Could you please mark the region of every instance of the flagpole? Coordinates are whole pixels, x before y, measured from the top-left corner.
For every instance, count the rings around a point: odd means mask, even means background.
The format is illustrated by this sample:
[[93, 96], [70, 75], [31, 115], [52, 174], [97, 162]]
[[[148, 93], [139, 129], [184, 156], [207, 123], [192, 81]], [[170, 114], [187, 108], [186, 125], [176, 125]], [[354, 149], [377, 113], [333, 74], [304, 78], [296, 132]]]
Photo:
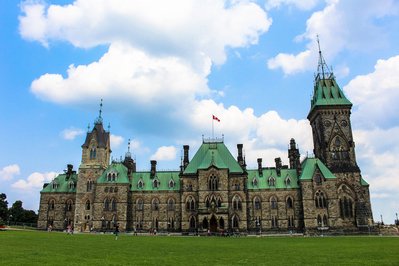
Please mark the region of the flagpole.
[[212, 115], [212, 141], [214, 138], [214, 120]]

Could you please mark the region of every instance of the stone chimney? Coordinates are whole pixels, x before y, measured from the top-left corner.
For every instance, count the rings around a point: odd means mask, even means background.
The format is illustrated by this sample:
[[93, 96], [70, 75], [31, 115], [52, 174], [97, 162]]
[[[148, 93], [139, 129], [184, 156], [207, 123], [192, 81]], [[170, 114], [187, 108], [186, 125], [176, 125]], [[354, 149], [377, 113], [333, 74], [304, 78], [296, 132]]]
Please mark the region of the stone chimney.
[[263, 176], [262, 162], [262, 158], [258, 158], [257, 160], [258, 164], [258, 168], [259, 176]]
[[184, 151], [183, 164], [184, 169], [186, 169], [186, 168], [189, 163], [189, 145], [184, 145], [183, 148]]
[[153, 178], [155, 177], [156, 173], [156, 166], [157, 162], [156, 160], [152, 160], [150, 161], [151, 165], [150, 177]]
[[237, 148], [238, 152], [237, 161], [242, 168], [244, 165], [243, 151], [243, 144], [237, 144]]
[[282, 162], [280, 157], [276, 158], [275, 159], [276, 171], [278, 176], [282, 176], [281, 175]]
[[300, 154], [296, 144], [295, 139], [291, 138], [290, 143], [290, 147], [288, 151], [288, 155], [290, 167], [290, 169], [296, 169], [299, 176], [300, 172], [301, 173]]

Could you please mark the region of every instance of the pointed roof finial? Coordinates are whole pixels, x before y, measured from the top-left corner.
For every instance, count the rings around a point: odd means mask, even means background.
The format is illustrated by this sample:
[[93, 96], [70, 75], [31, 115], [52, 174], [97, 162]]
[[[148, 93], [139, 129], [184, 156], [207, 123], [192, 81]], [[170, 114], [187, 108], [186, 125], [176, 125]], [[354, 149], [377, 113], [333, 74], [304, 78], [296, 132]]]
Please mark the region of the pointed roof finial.
[[101, 99], [100, 103], [99, 116], [96, 120], [96, 124], [102, 124], [103, 120], [102, 117], [102, 113], [103, 99]]
[[130, 152], [130, 147], [131, 141], [129, 137], [128, 142], [128, 152]]
[[88, 123], [87, 130], [87, 132], [90, 132], [90, 123]]
[[326, 77], [327, 74], [329, 76], [326, 78], [330, 78], [333, 73], [330, 70], [327, 65], [324, 58], [323, 58], [320, 46], [319, 35], [317, 35], [318, 52], [319, 54], [318, 68], [317, 71], [318, 73], [316, 77], [317, 78], [325, 79]]

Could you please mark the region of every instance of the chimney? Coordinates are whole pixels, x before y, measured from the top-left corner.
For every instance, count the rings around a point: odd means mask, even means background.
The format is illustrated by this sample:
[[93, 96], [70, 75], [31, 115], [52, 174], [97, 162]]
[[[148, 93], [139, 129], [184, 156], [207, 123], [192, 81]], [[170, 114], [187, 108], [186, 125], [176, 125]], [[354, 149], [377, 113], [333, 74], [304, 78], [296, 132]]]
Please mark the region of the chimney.
[[184, 145], [183, 147], [184, 153], [183, 164], [185, 170], [186, 168], [189, 163], [189, 145]]
[[150, 161], [151, 165], [151, 169], [150, 176], [151, 178], [155, 178], [154, 177], [156, 173], [156, 166], [157, 162], [156, 160], [152, 160]]
[[278, 176], [282, 175], [281, 174], [282, 162], [280, 157], [276, 158], [275, 159], [276, 171]]
[[237, 148], [238, 152], [237, 161], [241, 167], [244, 165], [243, 152], [242, 153], [243, 148], [243, 144], [237, 144]]
[[67, 164], [67, 169], [66, 171], [64, 170], [66, 174], [66, 180], [68, 180], [71, 176], [73, 174], [77, 172], [73, 171], [73, 165], [71, 164]]
[[296, 144], [295, 139], [291, 138], [290, 143], [290, 147], [288, 151], [288, 155], [290, 167], [290, 169], [297, 169], [298, 176], [301, 172], [300, 157], [299, 149], [298, 149]]
[[258, 168], [259, 176], [263, 176], [262, 162], [262, 158], [258, 158], [257, 160], [258, 164]]

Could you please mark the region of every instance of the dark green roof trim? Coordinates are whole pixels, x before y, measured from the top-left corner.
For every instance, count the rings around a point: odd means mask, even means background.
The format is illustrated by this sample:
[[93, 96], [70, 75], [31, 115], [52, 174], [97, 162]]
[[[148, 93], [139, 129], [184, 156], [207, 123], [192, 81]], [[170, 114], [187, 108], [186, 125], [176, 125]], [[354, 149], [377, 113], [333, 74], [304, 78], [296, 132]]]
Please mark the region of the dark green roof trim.
[[312, 180], [317, 167], [319, 169], [324, 178], [329, 179], [336, 179], [336, 177], [323, 163], [320, 159], [314, 158], [306, 158], [302, 163], [302, 171], [301, 175], [299, 179], [302, 180]]
[[334, 77], [330, 77], [328, 78], [317, 78], [315, 82], [314, 89], [313, 97], [311, 101], [311, 111], [319, 106], [327, 106], [346, 105], [351, 108], [352, 104], [345, 96], [343, 92], [338, 85]]
[[213, 166], [219, 169], [228, 169], [230, 173], [243, 173], [243, 170], [223, 142], [203, 142], [201, 146], [196, 153], [184, 171], [184, 174], [195, 174], [198, 170], [203, 169], [208, 169]]
[[53, 181], [52, 181], [45, 187], [41, 190], [41, 193], [76, 193], [76, 187], [78, 178], [78, 174], [73, 174], [68, 177], [67, 178], [67, 174], [64, 173], [59, 175], [55, 177]]
[[369, 186], [368, 182], [366, 181], [361, 177], [360, 182], [362, 186]]
[[[98, 185], [99, 184], [105, 183], [109, 183], [124, 184], [129, 183], [128, 170], [126, 166], [125, 166], [121, 163], [117, 163], [113, 162], [112, 164], [108, 166], [108, 167], [97, 180]], [[109, 174], [115, 174], [116, 176], [115, 181], [111, 180], [109, 180], [108, 175]]]
[[[132, 174], [131, 185], [131, 191], [180, 191], [180, 171], [160, 171], [156, 173], [152, 179], [150, 172], [136, 172]], [[155, 181], [157, 182], [157, 186], [155, 186]]]
[[[295, 189], [299, 188], [298, 182], [298, 178], [296, 169], [282, 169], [279, 177], [275, 168], [263, 168], [261, 177], [258, 170], [248, 170], [247, 188], [250, 190], [265, 189], [291, 189], [289, 188]], [[269, 179], [274, 178], [275, 182], [274, 181], [274, 186], [270, 186]]]

